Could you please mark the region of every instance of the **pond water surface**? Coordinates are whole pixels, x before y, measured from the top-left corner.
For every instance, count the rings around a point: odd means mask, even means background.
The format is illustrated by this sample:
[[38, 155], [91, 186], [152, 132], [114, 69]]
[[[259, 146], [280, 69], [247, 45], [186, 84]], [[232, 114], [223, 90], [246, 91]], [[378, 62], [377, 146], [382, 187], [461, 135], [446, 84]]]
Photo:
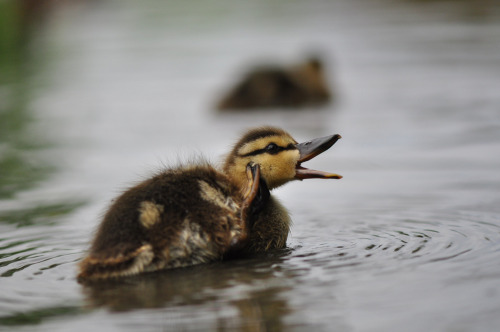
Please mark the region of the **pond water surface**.
[[[496, 331], [500, 323], [500, 9], [496, 1], [319, 1], [178, 2], [105, 0], [88, 2], [68, 1], [50, 9], [39, 27], [33, 29], [29, 46], [10, 83], [1, 86], [2, 129], [0, 151], [0, 331], [228, 331]], [[108, 203], [123, 189], [168, 165], [200, 155], [217, 162], [245, 128], [266, 124], [283, 127], [299, 141], [335, 133], [344, 136], [331, 150], [308, 163], [309, 167], [343, 174], [343, 180], [294, 182], [276, 190], [276, 194], [291, 211], [294, 224], [287, 249], [250, 258], [158, 273], [86, 287], [75, 282], [76, 268]], [[337, 100], [332, 106], [294, 112], [279, 110], [219, 115], [212, 109], [219, 95], [246, 66], [261, 60], [290, 63], [316, 51], [324, 57]]]

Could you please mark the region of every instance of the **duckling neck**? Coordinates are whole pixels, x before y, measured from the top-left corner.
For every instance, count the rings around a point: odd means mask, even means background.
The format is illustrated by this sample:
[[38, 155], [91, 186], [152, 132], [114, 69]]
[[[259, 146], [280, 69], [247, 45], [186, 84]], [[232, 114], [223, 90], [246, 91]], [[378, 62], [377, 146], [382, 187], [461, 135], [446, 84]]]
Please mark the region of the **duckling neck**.
[[259, 191], [252, 204], [250, 216], [250, 234], [248, 244], [247, 251], [252, 252], [258, 252], [285, 247], [291, 224], [291, 220], [287, 210], [276, 198], [271, 195], [266, 182], [260, 178]]
[[253, 224], [258, 216], [263, 210], [269, 202], [271, 195], [268, 186], [266, 182], [263, 178], [259, 178], [259, 187], [258, 192], [251, 205], [250, 210], [250, 227], [253, 227]]

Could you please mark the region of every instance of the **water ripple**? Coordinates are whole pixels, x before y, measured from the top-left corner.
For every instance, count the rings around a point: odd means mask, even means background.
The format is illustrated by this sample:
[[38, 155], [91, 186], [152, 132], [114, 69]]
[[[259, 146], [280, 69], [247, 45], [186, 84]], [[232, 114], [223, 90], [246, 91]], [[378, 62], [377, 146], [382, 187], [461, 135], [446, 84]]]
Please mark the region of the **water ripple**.
[[[336, 270], [369, 269], [378, 273], [382, 271], [391, 271], [407, 266], [413, 266], [446, 261], [453, 262], [459, 259], [468, 261], [472, 264], [479, 264], [482, 260], [478, 258], [487, 256], [500, 249], [500, 227], [498, 223], [499, 219], [497, 215], [485, 215], [478, 212], [459, 212], [451, 214], [443, 214], [425, 215], [409, 218], [400, 215], [379, 217], [371, 222], [356, 223], [337, 225], [340, 230], [323, 233], [328, 235], [328, 242], [323, 238], [317, 238], [305, 237], [299, 238], [300, 244], [294, 243], [295, 249], [288, 262], [297, 270], [311, 270], [319, 266], [324, 270]], [[312, 241], [317, 241], [313, 245], [309, 245]]]

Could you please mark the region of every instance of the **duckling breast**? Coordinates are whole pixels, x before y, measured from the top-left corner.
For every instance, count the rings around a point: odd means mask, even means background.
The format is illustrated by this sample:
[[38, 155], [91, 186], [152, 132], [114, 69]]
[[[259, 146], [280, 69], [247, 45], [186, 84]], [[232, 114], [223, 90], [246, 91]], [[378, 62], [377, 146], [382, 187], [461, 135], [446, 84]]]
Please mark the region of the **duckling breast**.
[[276, 249], [284, 248], [290, 231], [291, 223], [291, 218], [288, 211], [280, 202], [280, 201], [271, 195], [261, 210], [259, 214], [255, 216], [247, 245], [245, 251], [252, 253], [253, 252], [261, 252]]

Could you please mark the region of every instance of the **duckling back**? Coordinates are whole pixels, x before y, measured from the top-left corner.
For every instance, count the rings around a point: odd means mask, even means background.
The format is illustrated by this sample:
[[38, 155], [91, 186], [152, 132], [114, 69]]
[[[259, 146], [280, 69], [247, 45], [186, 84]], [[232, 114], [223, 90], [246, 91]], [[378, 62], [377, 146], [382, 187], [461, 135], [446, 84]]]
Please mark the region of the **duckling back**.
[[79, 280], [106, 278], [130, 275], [148, 271], [192, 265], [220, 259], [229, 250], [231, 243], [241, 235], [243, 223], [240, 217], [241, 195], [238, 188], [233, 185], [224, 174], [207, 165], [168, 170], [126, 191], [114, 202], [104, 217], [95, 237], [89, 254], [80, 264]]

